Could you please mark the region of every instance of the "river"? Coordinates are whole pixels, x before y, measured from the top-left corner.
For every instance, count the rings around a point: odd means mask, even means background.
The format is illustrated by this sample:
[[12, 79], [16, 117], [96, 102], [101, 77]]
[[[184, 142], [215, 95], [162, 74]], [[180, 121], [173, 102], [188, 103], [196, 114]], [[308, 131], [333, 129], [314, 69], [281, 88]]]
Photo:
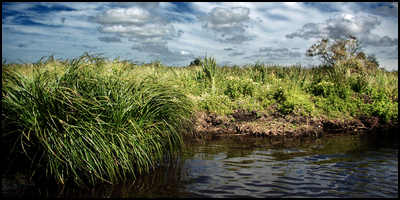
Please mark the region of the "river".
[[150, 174], [143, 175], [132, 181], [112, 185], [106, 184], [89, 189], [85, 189], [69, 186], [61, 187], [53, 185], [44, 185], [28, 183], [14, 183], [9, 187], [3, 185], [3, 197], [64, 197], [69, 198], [80, 197], [84, 198], [103, 197], [171, 197], [255, 197], [259, 198], [272, 197], [349, 197], [364, 198], [372, 197], [379, 198], [398, 197], [398, 144], [397, 133], [389, 135], [375, 135], [371, 136], [359, 135], [327, 134], [320, 138], [302, 137], [293, 138], [287, 137], [262, 138], [246, 137], [230, 137], [216, 140], [190, 141], [181, 153], [164, 162]]

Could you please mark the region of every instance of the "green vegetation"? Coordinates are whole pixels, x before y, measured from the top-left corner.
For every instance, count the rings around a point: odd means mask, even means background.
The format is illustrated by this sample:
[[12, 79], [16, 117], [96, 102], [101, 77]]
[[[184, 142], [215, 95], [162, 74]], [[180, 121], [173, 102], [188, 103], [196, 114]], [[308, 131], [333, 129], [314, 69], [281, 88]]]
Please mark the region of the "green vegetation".
[[[138, 174], [147, 173], [161, 162], [163, 157], [176, 151], [183, 146], [184, 133], [189, 133], [192, 123], [191, 118], [196, 111], [212, 112], [221, 115], [231, 115], [236, 109], [253, 110], [269, 115], [278, 112], [282, 115], [299, 115], [310, 118], [323, 116], [329, 119], [346, 118], [378, 117], [382, 122], [397, 121], [398, 113], [398, 72], [389, 72], [379, 68], [367, 68], [352, 56], [339, 60], [333, 64], [310, 68], [305, 68], [300, 65], [288, 66], [273, 66], [258, 62], [254, 65], [239, 67], [218, 66], [214, 57], [208, 57], [192, 62], [193, 66], [183, 67], [166, 67], [159, 60], [148, 64], [138, 65], [117, 59], [110, 61], [100, 57], [86, 54], [72, 60], [56, 60], [51, 56], [45, 61], [41, 60], [34, 64], [2, 64], [2, 128], [3, 152], [9, 152], [3, 157], [9, 168], [18, 163], [23, 163], [32, 169], [32, 176], [41, 176], [52, 177], [61, 185], [71, 180], [81, 186], [93, 185], [99, 182], [114, 182], [131, 178]], [[358, 65], [352, 65], [350, 60], [355, 60]]]
[[182, 130], [183, 125], [190, 125], [188, 118], [192, 112], [192, 103], [181, 90], [168, 80], [151, 75], [142, 77], [134, 75], [133, 70], [129, 70], [130, 64], [122, 62], [111, 62], [95, 61], [88, 54], [79, 58], [66, 63], [59, 61], [40, 62], [34, 65], [28, 74], [17, 73], [13, 71], [14, 66], [3, 66], [2, 110], [3, 146], [3, 152], [9, 152], [5, 159], [9, 163], [15, 163], [21, 160], [20, 156], [26, 156], [31, 163], [32, 173], [38, 175], [44, 174], [48, 177], [53, 177], [59, 183], [64, 184], [67, 180], [72, 180], [82, 187], [88, 184], [93, 185], [100, 181], [113, 182], [130, 178], [148, 171], [157, 166], [166, 153], [171, 153], [179, 149], [183, 145]]

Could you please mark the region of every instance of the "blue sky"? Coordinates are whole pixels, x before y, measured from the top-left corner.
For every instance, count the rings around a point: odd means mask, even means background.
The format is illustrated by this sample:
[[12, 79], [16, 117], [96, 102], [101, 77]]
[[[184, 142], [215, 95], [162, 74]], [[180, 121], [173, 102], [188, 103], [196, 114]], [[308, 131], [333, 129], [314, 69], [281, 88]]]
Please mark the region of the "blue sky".
[[367, 55], [375, 54], [381, 66], [389, 70], [398, 70], [398, 2], [308, 2], [296, 2], [292, 3], [278, 2], [136, 2], [129, 3], [123, 2], [20, 2], [2, 3], [2, 60], [17, 62], [21, 60], [25, 62], [36, 62], [44, 56], [53, 55], [57, 58], [65, 59], [76, 58], [86, 52], [93, 54], [100, 53], [111, 59], [118, 58], [139, 62], [149, 62], [160, 59], [163, 64], [171, 66], [185, 66], [196, 58], [212, 55], [222, 65], [243, 64], [261, 62], [282, 65], [290, 65], [299, 63], [303, 66], [319, 65], [320, 61], [316, 58], [312, 59], [305, 56], [306, 51], [311, 45], [324, 38], [334, 38], [352, 35], [362, 39], [362, 49]]

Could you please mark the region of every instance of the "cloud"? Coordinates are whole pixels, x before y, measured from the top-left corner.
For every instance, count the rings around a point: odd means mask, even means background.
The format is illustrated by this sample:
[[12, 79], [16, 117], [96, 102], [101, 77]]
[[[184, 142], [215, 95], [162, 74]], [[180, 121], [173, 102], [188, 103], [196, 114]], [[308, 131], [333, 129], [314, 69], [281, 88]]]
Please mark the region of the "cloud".
[[242, 55], [244, 55], [245, 51], [237, 52], [236, 51], [228, 55], [230, 57], [234, 57]]
[[[115, 34], [120, 37], [128, 37], [128, 40], [137, 44], [133, 45], [131, 49], [137, 51], [150, 53], [151, 56], [165, 57], [165, 55], [171, 56], [176, 54], [169, 50], [167, 46], [168, 40], [176, 39], [185, 33], [181, 30], [175, 31], [173, 25], [169, 23], [161, 17], [141, 7], [130, 7], [128, 8], [116, 8], [110, 9], [95, 16], [89, 18], [90, 21], [102, 25], [97, 29], [102, 33], [111, 34]], [[106, 42], [122, 42], [118, 37], [102, 37], [98, 40]], [[158, 6], [158, 4], [144, 4], [150, 9]]]
[[180, 30], [178, 30], [178, 34], [177, 37], [181, 37], [184, 33], [184, 31]]
[[114, 33], [121, 37], [129, 37], [129, 41], [137, 42], [142, 43], [151, 43], [166, 44], [168, 39], [176, 37], [175, 31], [173, 26], [169, 24], [154, 24], [150, 23], [148, 24], [144, 24], [139, 26], [135, 25], [127, 25], [119, 24], [111, 25], [99, 28], [99, 31], [103, 33]]
[[119, 42], [120, 43], [122, 42], [120, 38], [114, 37], [98, 37], [99, 40], [107, 43]]
[[311, 38], [336, 38], [345, 37], [351, 35], [357, 37], [363, 41], [362, 46], [391, 46], [398, 45], [398, 38], [393, 39], [388, 36], [379, 36], [371, 32], [381, 23], [377, 16], [370, 15], [364, 16], [356, 16], [349, 14], [336, 14], [331, 18], [321, 23], [308, 23], [303, 26], [303, 28], [298, 30], [293, 33], [285, 35], [287, 36], [285, 37], [291, 39], [297, 37], [302, 38], [307, 40]]
[[153, 43], [154, 44], [140, 45], [136, 45], [132, 46], [131, 50], [137, 50], [143, 52], [150, 52], [154, 54], [160, 54], [158, 55], [169, 54], [171, 52], [165, 45]]
[[219, 7], [215, 7], [208, 16], [203, 18], [203, 19], [207, 21], [205, 25], [203, 27], [206, 29], [210, 29], [214, 31], [221, 32], [231, 32], [238, 31], [243, 32], [244, 30], [244, 26], [243, 22], [245, 22], [249, 20], [249, 16], [248, 16], [250, 11], [248, 8], [242, 7], [236, 7], [228, 9]]
[[222, 50], [229, 51], [237, 51], [233, 48], [229, 47], [230, 48], [225, 48]]
[[206, 23], [202, 27], [206, 30], [212, 31], [216, 36], [216, 40], [225, 43], [229, 43], [242, 44], [243, 42], [251, 40], [253, 36], [246, 36], [246, 30], [245, 30], [248, 26], [245, 24], [249, 21], [250, 17], [249, 18], [250, 9], [246, 7], [234, 7], [228, 8], [215, 7], [208, 15], [204, 16], [199, 16], [198, 19]]
[[259, 52], [282, 52], [289, 51], [289, 49], [284, 47], [261, 47], [260, 49], [259, 47]]
[[116, 2], [116, 5], [120, 6], [131, 7], [132, 5], [135, 6], [149, 8], [155, 8], [159, 6], [160, 2]]
[[302, 54], [298, 52], [287, 49], [289, 48], [281, 47], [260, 47], [258, 53], [244, 58], [245, 59], [255, 59], [264, 58], [269, 61], [286, 60], [290, 59], [297, 58], [301, 57]]
[[138, 26], [147, 23], [150, 17], [150, 13], [143, 9], [135, 7], [130, 7], [132, 8], [117, 8], [108, 10], [94, 17], [90, 17], [91, 21], [101, 24], [105, 26], [111, 26], [116, 24], [127, 25], [136, 25]]
[[244, 42], [252, 40], [252, 37], [248, 36], [240, 35], [235, 35], [229, 38], [221, 39], [216, 39], [216, 40], [221, 42], [224, 43], [241, 44]]
[[396, 47], [396, 49], [388, 54], [388, 55], [387, 59], [392, 59], [397, 60], [398, 58], [398, 47]]
[[398, 45], [398, 39], [391, 39], [390, 37], [386, 36], [381, 37], [377, 35], [373, 34], [370, 34], [365, 37], [364, 36], [363, 41], [362, 39], [364, 45], [379, 46], [391, 46]]
[[169, 39], [175, 38], [183, 34], [183, 32], [176, 32], [174, 28], [171, 24], [163, 22], [161, 18], [152, 14], [146, 10], [142, 8], [136, 7], [132, 7], [128, 8], [116, 8], [108, 10], [96, 16], [90, 17], [90, 21], [103, 25], [97, 29], [103, 33], [116, 34], [121, 37], [129, 37], [129, 41], [141, 43], [152, 44], [166, 44]]
[[225, 51], [229, 51], [233, 53], [228, 54], [229, 57], [235, 57], [240, 56], [245, 54], [245, 51], [239, 51], [239, 52], [235, 49], [237, 48], [228, 47], [230, 48], [226, 48], [222, 49]]
[[286, 38], [293, 39], [291, 38], [297, 37], [302, 38], [307, 40], [311, 38], [339, 38], [345, 36], [351, 35], [356, 36], [370, 33], [372, 29], [373, 29], [381, 23], [376, 16], [369, 15], [367, 16], [356, 16], [349, 14], [336, 14], [331, 18], [321, 23], [308, 23], [304, 25], [302, 29], [299, 29], [293, 33], [286, 35]]
[[18, 44], [17, 46], [20, 48], [26, 48], [28, 47], [24, 44]]
[[378, 7], [375, 11], [379, 14], [383, 16], [392, 17], [397, 17], [398, 19], [398, 2], [393, 2], [389, 4], [391, 5], [386, 5]]

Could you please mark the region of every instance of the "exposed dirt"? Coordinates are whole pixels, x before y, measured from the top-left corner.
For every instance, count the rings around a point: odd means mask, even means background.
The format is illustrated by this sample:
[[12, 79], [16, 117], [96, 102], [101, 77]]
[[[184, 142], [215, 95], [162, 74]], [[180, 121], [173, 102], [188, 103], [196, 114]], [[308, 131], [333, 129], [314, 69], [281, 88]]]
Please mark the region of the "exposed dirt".
[[339, 119], [329, 120], [324, 117], [317, 117], [309, 118], [293, 115], [282, 116], [279, 112], [274, 112], [268, 115], [254, 111], [235, 110], [235, 111], [232, 115], [224, 116], [220, 116], [213, 113], [197, 112], [196, 115], [195, 133], [204, 137], [210, 136], [214, 137], [237, 136], [245, 135], [264, 136], [276, 136], [280, 135], [289, 136], [309, 136], [318, 137], [328, 133], [336, 133], [343, 132], [353, 134], [364, 134], [376, 132], [397, 132], [398, 126], [397, 119], [387, 122], [385, 122], [377, 117], [372, 117], [368, 118], [364, 117], [359, 119]]

